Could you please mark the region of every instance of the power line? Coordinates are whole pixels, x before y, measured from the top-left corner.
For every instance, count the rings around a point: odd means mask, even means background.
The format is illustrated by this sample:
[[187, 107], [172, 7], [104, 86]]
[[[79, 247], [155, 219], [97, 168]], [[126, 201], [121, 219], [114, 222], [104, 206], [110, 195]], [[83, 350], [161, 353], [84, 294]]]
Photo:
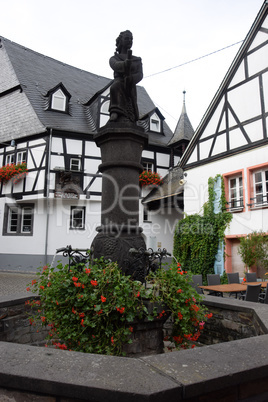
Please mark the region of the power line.
[[167, 69], [156, 73], [154, 73], [145, 77], [144, 78], [144, 79], [147, 78], [160, 74], [164, 73], [169, 71], [183, 66], [209, 56], [219, 52], [236, 45], [244, 41], [242, 40], [237, 42], [220, 49], [217, 50], [205, 55], [199, 57], [189, 61], [185, 62], [181, 64]]

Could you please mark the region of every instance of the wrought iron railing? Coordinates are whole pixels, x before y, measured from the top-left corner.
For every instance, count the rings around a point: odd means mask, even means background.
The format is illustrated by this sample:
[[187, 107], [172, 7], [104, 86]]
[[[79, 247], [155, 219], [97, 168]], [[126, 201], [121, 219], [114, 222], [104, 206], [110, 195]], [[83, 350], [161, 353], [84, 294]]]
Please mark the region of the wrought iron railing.
[[268, 196], [267, 194], [265, 195], [257, 195], [256, 197], [250, 198], [251, 203], [246, 205], [252, 208], [257, 207], [268, 206]]
[[[67, 245], [66, 247], [60, 248], [56, 250], [56, 254], [61, 253], [62, 253], [64, 257], [68, 257], [69, 259], [69, 271], [72, 266], [76, 266], [82, 271], [84, 265], [89, 263], [92, 262], [92, 254], [91, 250], [85, 249], [73, 249], [71, 245]], [[80, 266], [79, 268], [79, 264], [81, 264]]]
[[242, 210], [244, 207], [243, 198], [239, 198], [241, 199], [234, 199], [228, 202], [227, 203], [227, 208], [225, 208], [229, 211], [238, 210]]
[[142, 255], [144, 256], [146, 261], [145, 272], [145, 278], [151, 271], [153, 272], [162, 267], [162, 261], [171, 255], [165, 248], [154, 251], [152, 248], [150, 248], [146, 250], [142, 248], [138, 249], [132, 248], [128, 251], [133, 255]]

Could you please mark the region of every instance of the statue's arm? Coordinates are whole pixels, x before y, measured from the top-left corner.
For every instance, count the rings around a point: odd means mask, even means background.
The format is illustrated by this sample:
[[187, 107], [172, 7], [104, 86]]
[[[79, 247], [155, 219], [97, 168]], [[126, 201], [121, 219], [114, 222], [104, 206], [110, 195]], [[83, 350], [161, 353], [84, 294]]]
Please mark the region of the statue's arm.
[[125, 62], [120, 60], [117, 60], [114, 56], [110, 58], [109, 62], [110, 66], [113, 70], [114, 72], [124, 74], [125, 70]]
[[143, 76], [143, 71], [141, 59], [140, 59], [137, 64], [137, 69], [136, 67], [135, 72], [132, 73], [133, 82], [136, 84], [142, 80]]

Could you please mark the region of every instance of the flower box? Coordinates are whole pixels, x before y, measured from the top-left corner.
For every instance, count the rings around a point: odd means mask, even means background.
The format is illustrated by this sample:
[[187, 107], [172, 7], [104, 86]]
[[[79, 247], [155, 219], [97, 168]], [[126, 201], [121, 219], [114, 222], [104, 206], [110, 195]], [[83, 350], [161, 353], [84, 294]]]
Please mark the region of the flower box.
[[154, 185], [158, 186], [159, 185], [162, 183], [162, 179], [161, 177], [158, 173], [150, 171], [145, 170], [140, 174], [139, 178], [139, 182], [141, 186], [142, 187]]
[[15, 185], [17, 183], [21, 180], [28, 174], [28, 171], [27, 166], [25, 162], [21, 163], [15, 164], [8, 164], [0, 168], [0, 181], [4, 184], [8, 183], [11, 179]]

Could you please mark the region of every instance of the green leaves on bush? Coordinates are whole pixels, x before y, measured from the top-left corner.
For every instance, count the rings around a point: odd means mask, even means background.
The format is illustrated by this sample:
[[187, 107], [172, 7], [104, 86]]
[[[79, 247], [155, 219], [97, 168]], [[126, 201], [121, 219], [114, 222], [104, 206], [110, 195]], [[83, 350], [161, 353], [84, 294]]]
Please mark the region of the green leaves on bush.
[[[201, 298], [191, 285], [191, 275], [186, 275], [179, 266], [173, 266], [168, 270], [160, 269], [150, 275], [151, 287], [146, 289], [142, 282], [134, 281], [129, 276], [125, 276], [117, 264], [99, 259], [87, 267], [80, 264], [69, 271], [68, 266], [59, 265], [56, 269], [45, 266], [39, 274], [39, 280], [33, 280], [30, 289], [40, 296], [40, 300], [27, 301], [34, 307], [34, 314], [30, 320], [33, 325], [39, 324], [49, 327], [49, 334], [50, 342], [58, 348], [89, 353], [116, 355], [122, 355], [124, 344], [131, 342], [132, 326], [136, 320], [152, 320], [172, 316], [174, 327], [170, 339], [179, 348], [185, 348], [198, 339], [207, 317], [204, 307], [199, 304]], [[159, 314], [159, 305], [162, 309]]]

